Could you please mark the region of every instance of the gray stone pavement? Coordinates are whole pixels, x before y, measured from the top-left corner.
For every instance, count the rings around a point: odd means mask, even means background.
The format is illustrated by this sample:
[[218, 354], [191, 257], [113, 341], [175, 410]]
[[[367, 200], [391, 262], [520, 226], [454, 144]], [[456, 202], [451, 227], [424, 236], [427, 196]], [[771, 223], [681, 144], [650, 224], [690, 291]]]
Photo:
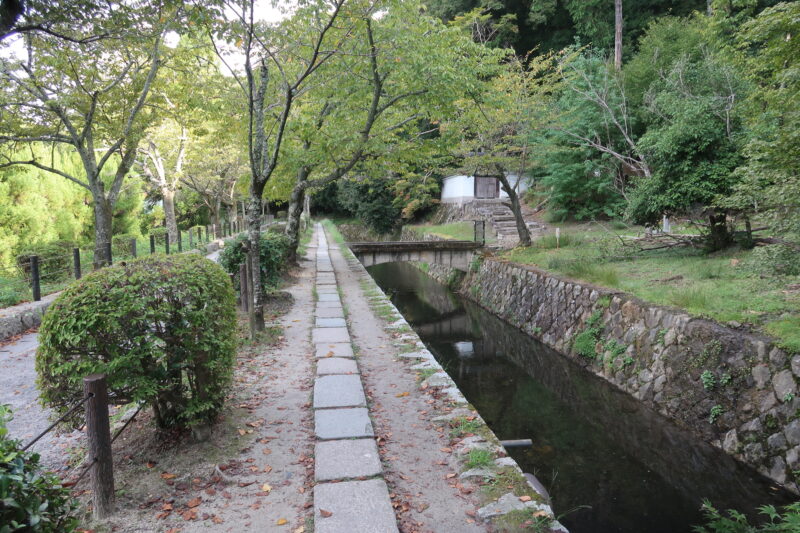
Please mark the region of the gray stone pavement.
[[359, 369], [354, 357], [350, 334], [345, 320], [327, 240], [322, 226], [317, 224], [318, 244], [316, 255], [316, 291], [317, 297], [314, 328], [312, 334], [317, 366], [313, 398], [317, 441], [315, 454], [314, 522], [316, 533], [393, 533], [398, 531], [397, 521], [388, 493], [369, 415]]

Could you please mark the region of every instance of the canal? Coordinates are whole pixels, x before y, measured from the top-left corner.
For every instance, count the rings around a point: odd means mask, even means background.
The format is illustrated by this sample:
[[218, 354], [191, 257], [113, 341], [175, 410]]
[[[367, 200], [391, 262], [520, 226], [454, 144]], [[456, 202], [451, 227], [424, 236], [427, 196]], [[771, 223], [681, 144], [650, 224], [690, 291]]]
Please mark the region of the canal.
[[711, 446], [700, 441], [624, 393], [471, 302], [448, 290], [410, 264], [394, 263], [370, 267], [370, 273], [500, 439], [531, 438], [532, 448], [508, 450], [524, 471], [536, 475], [551, 494], [556, 515], [572, 533], [686, 533], [702, 521], [700, 505], [706, 498], [719, 508], [733, 508], [754, 516], [758, 507], [765, 504], [781, 505], [794, 500], [790, 494]]

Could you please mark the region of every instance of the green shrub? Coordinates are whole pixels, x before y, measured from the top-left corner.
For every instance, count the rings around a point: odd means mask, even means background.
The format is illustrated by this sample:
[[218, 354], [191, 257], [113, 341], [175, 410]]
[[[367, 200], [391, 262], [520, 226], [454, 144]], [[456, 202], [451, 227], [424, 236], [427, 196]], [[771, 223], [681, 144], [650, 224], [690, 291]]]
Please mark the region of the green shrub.
[[67, 241], [55, 241], [48, 243], [29, 246], [21, 250], [16, 259], [18, 267], [26, 276], [30, 277], [30, 256], [35, 255], [39, 258], [40, 279], [45, 282], [60, 281], [71, 277], [73, 273], [73, 253], [74, 243]]
[[769, 246], [756, 247], [752, 252], [750, 261], [756, 270], [766, 273], [784, 275], [800, 275], [800, 251], [792, 247], [785, 245], [771, 245]]
[[759, 513], [769, 520], [758, 526], [750, 525], [745, 515], [734, 510], [728, 510], [724, 514], [712, 506], [709, 501], [705, 501], [702, 508], [707, 524], [703, 526], [695, 526], [692, 530], [696, 533], [792, 533], [800, 531], [800, 502], [795, 502], [786, 506], [781, 514], [773, 505], [766, 505], [759, 508]]
[[155, 243], [158, 245], [164, 245], [166, 241], [166, 237], [168, 233], [167, 227], [160, 227], [158, 228], [154, 228], [149, 231], [149, 235], [153, 235], [155, 239]]
[[10, 411], [6, 405], [0, 405], [0, 503], [0, 533], [8, 533], [16, 531], [54, 533], [69, 532], [74, 531], [77, 526], [77, 520], [74, 514], [76, 506], [70, 495], [69, 490], [63, 487], [56, 476], [42, 471], [39, 464], [39, 454], [20, 451], [20, 442], [8, 437], [6, 424], [10, 417]]
[[573, 247], [583, 244], [584, 240], [580, 235], [565, 232], [561, 234], [557, 240], [555, 233], [548, 233], [535, 240], [533, 244], [535, 248], [546, 249], [551, 249]]
[[[286, 259], [290, 244], [288, 238], [283, 234], [266, 232], [261, 234], [260, 245], [260, 264], [262, 286], [266, 289], [275, 286], [286, 267]], [[244, 233], [232, 239], [226, 240], [225, 245], [219, 257], [219, 264], [230, 274], [234, 274], [235, 285], [238, 290], [238, 276], [239, 268], [246, 258], [243, 243], [248, 239]]]
[[116, 403], [151, 402], [159, 427], [187, 426], [211, 422], [221, 409], [231, 377], [235, 356], [235, 326], [234, 295], [228, 277], [218, 265], [196, 254], [148, 256], [93, 272], [68, 288], [55, 300], [45, 316], [40, 330], [36, 366], [43, 402], [61, 412], [82, 396], [82, 377], [94, 373], [105, 373]]
[[573, 341], [573, 348], [576, 353], [581, 356], [589, 359], [593, 359], [597, 356], [596, 346], [599, 341], [603, 331], [601, 323], [603, 314], [602, 310], [596, 310], [586, 322], [586, 329], [576, 335]]
[[[131, 241], [136, 239], [138, 237], [133, 234], [120, 234], [112, 237], [112, 257], [116, 260], [117, 258], [130, 257], [132, 254], [131, 245]], [[145, 250], [137, 250], [137, 255], [145, 252]]]

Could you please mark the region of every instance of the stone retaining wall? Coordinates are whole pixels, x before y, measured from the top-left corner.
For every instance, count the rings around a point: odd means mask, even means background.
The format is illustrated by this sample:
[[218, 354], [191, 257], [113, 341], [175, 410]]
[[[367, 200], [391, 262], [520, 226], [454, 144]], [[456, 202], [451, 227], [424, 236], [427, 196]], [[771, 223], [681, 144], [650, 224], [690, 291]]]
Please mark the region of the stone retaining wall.
[[0, 310], [0, 342], [40, 325], [42, 317], [46, 310], [52, 302], [60, 293], [56, 293], [43, 297], [41, 301], [33, 302], [28, 302]]
[[[462, 284], [465, 295], [498, 316], [567, 356], [692, 432], [796, 493], [800, 479], [800, 399], [797, 394], [800, 371], [800, 354], [788, 354], [768, 338], [725, 327], [713, 321], [695, 318], [682, 311], [643, 302], [629, 295], [558, 277], [544, 271], [489, 258], [483, 261], [477, 271], [468, 273]], [[439, 279], [449, 276], [442, 268], [431, 265], [430, 273]], [[584, 349], [580, 355], [573, 344], [577, 335], [582, 335]]]

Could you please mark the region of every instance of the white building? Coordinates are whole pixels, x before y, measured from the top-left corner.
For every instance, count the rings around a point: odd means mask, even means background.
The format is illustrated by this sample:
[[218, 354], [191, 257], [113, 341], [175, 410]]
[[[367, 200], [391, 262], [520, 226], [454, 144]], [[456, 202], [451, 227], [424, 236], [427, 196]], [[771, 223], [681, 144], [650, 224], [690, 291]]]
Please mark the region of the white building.
[[[507, 198], [507, 194], [503, 191], [497, 178], [489, 177], [478, 177], [462, 175], [455, 175], [444, 178], [441, 194], [441, 202], [461, 204], [470, 202], [479, 199], [500, 199]], [[509, 184], [514, 187], [519, 179], [518, 175], [508, 174]], [[527, 185], [523, 179], [516, 188], [519, 195], [527, 189]]]

